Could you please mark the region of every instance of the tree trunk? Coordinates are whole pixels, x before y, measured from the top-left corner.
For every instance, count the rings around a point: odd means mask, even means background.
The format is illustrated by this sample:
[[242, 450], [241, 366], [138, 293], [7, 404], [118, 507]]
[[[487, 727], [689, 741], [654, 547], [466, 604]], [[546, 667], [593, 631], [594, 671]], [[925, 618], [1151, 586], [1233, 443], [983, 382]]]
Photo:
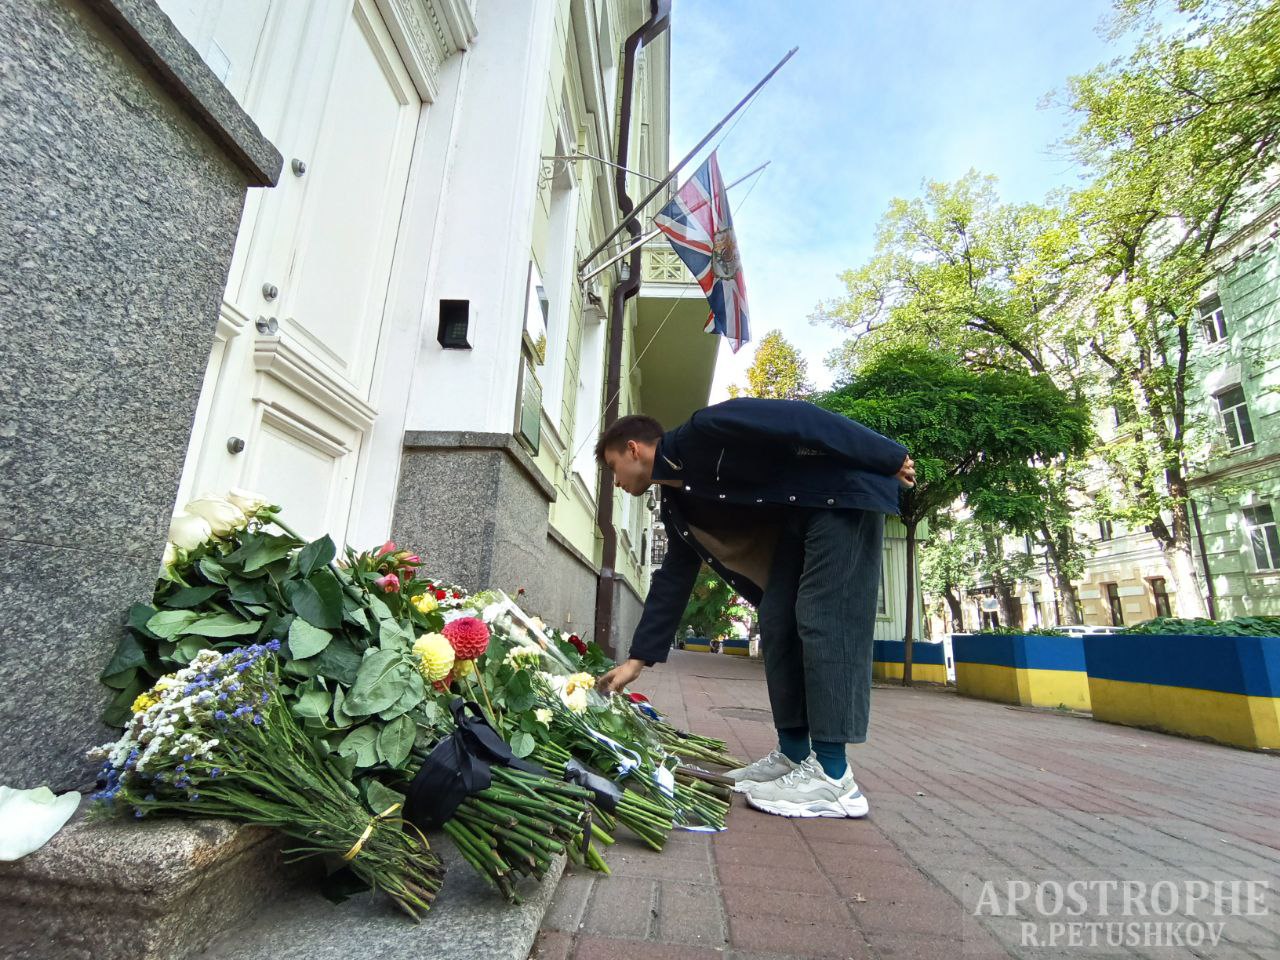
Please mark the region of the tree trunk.
[[1165, 472], [1173, 496], [1172, 517], [1173, 522], [1172, 541], [1166, 551], [1177, 592], [1178, 616], [1188, 618], [1203, 618], [1209, 615], [1205, 600], [1195, 573], [1194, 559], [1192, 547], [1192, 533], [1187, 502], [1188, 490], [1180, 469], [1170, 469]]
[[1075, 585], [1073, 585], [1062, 561], [1062, 553], [1047, 523], [1041, 523], [1041, 530], [1047, 554], [1049, 558], [1059, 596], [1058, 608], [1060, 625], [1075, 625], [1079, 622], [1076, 613], [1078, 602], [1078, 596]]
[[961, 600], [954, 592], [954, 585], [948, 585], [943, 594], [949, 608], [951, 614], [952, 624], [952, 632], [956, 633], [960, 633], [964, 631]]
[[917, 522], [906, 523], [906, 576], [907, 580], [906, 599], [903, 668], [902, 686], [912, 685], [912, 669], [915, 591], [916, 536]]
[[992, 531], [985, 531], [983, 540], [989, 557], [995, 558], [991, 564], [990, 571], [992, 582], [1000, 607], [1002, 625], [1014, 628], [1021, 627], [1021, 604], [1016, 601], [1013, 595], [1013, 587], [1005, 577], [1001, 565], [1003, 557], [1003, 547], [999, 536]]

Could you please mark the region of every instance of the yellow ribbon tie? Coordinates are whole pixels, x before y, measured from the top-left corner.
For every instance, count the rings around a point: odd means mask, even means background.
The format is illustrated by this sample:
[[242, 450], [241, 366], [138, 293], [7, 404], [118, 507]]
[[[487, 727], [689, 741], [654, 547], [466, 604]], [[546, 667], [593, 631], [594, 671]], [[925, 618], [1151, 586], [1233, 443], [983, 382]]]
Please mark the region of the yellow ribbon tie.
[[343, 856], [344, 860], [349, 861], [355, 858], [360, 852], [363, 846], [371, 836], [377, 822], [391, 815], [401, 807], [401, 803], [395, 803], [382, 812], [371, 818], [370, 822], [356, 842], [352, 846]]

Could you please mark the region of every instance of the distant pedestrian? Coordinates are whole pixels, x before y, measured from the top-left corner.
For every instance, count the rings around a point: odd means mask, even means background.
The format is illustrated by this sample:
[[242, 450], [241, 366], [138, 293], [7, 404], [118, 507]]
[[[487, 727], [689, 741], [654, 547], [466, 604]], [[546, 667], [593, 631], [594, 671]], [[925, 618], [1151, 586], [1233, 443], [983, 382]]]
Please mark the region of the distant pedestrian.
[[602, 690], [621, 691], [647, 667], [664, 660], [703, 561], [757, 609], [769, 697], [780, 747], [765, 757], [728, 774], [751, 805], [766, 812], [795, 817], [861, 817], [869, 807], [847, 764], [846, 744], [865, 742], [868, 722], [874, 627], [880, 578], [884, 514], [897, 513], [899, 487], [915, 485], [915, 469], [906, 448], [849, 419], [802, 401], [737, 398], [699, 410], [685, 423], [666, 433], [654, 418], [636, 415], [619, 418], [599, 436], [595, 456], [613, 471], [616, 486], [637, 497], [658, 483], [669, 548], [653, 579], [627, 660], [600, 679]]

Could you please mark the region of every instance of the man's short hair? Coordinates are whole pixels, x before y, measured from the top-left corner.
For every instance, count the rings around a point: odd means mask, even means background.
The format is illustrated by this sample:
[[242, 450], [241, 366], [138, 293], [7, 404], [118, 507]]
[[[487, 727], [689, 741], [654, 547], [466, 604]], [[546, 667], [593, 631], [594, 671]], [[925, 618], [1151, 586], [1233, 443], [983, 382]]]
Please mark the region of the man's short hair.
[[595, 456], [598, 462], [604, 463], [606, 450], [620, 451], [625, 448], [627, 443], [633, 440], [638, 442], [653, 443], [660, 439], [664, 431], [658, 420], [644, 415], [628, 415], [615, 420], [600, 436], [595, 447]]

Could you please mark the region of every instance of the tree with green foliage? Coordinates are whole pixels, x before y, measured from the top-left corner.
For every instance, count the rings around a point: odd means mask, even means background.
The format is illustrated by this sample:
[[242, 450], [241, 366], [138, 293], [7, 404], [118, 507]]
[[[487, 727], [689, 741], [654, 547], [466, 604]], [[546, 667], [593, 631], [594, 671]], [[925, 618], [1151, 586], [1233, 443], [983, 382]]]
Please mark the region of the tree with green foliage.
[[1104, 371], [1127, 421], [1116, 440], [1103, 451], [1125, 492], [1125, 519], [1148, 529], [1170, 562], [1180, 614], [1201, 617], [1206, 607], [1194, 574], [1188, 501], [1189, 429], [1187, 382], [1199, 297], [1216, 270], [1215, 248], [1259, 202], [1274, 173], [1280, 139], [1280, 1], [1230, 0], [1183, 2], [1174, 10], [1155, 0], [1119, 0], [1117, 31], [1137, 27], [1142, 34], [1131, 56], [1071, 80], [1068, 97], [1081, 122], [1067, 144], [1075, 158], [1094, 176], [1093, 184], [1073, 195], [1069, 209], [1080, 237], [1063, 309], [1058, 311], [1061, 341], [1078, 343]]
[[[962, 495], [973, 496], [1016, 464], [1045, 461], [1084, 449], [1090, 436], [1087, 406], [1057, 388], [1046, 376], [1006, 370], [976, 371], [965, 366], [959, 358], [912, 346], [881, 352], [857, 370], [853, 380], [820, 399], [821, 406], [858, 421], [908, 447], [916, 464], [917, 486], [902, 492], [899, 515], [907, 531], [907, 569], [915, 574], [917, 534], [920, 524], [932, 519]], [[911, 652], [914, 629], [915, 575], [907, 576], [904, 672], [903, 684], [911, 683]]]
[[[824, 306], [824, 319], [855, 334], [828, 361], [846, 373], [881, 353], [909, 345], [955, 354], [973, 369], [999, 369], [1056, 375], [1075, 366], [1070, 341], [1060, 340], [1053, 307], [1061, 301], [1077, 236], [1074, 223], [1055, 207], [1001, 202], [994, 178], [971, 171], [955, 183], [929, 182], [921, 198], [893, 200], [878, 227], [876, 252], [868, 264], [844, 274], [847, 296]], [[1080, 576], [1084, 551], [1070, 523], [1071, 502], [1066, 493], [1076, 487], [1081, 468], [1080, 460], [1062, 456], [1033, 469], [1023, 465], [998, 499], [995, 481], [988, 496], [991, 519], [1034, 537], [1049, 555], [1068, 622], [1075, 622], [1076, 589], [1071, 580]], [[1070, 380], [1073, 393], [1083, 397], [1087, 380]]]
[[807, 362], [796, 348], [785, 338], [780, 330], [772, 330], [764, 336], [757, 347], [751, 366], [747, 370], [747, 388], [731, 385], [727, 390], [732, 398], [740, 396], [777, 399], [803, 399], [813, 392], [813, 387], [808, 378]]
[[953, 632], [962, 632], [964, 628], [962, 609], [963, 597], [976, 583], [981, 558], [982, 546], [975, 524], [967, 520], [955, 521], [941, 514], [930, 531], [932, 537], [921, 547], [920, 583], [923, 590], [943, 598], [950, 611]]
[[688, 627], [692, 627], [694, 635], [714, 640], [724, 639], [732, 634], [734, 622], [749, 620], [752, 615], [751, 609], [741, 603], [736, 591], [704, 563], [698, 574], [688, 603], [677, 630], [682, 635]]

